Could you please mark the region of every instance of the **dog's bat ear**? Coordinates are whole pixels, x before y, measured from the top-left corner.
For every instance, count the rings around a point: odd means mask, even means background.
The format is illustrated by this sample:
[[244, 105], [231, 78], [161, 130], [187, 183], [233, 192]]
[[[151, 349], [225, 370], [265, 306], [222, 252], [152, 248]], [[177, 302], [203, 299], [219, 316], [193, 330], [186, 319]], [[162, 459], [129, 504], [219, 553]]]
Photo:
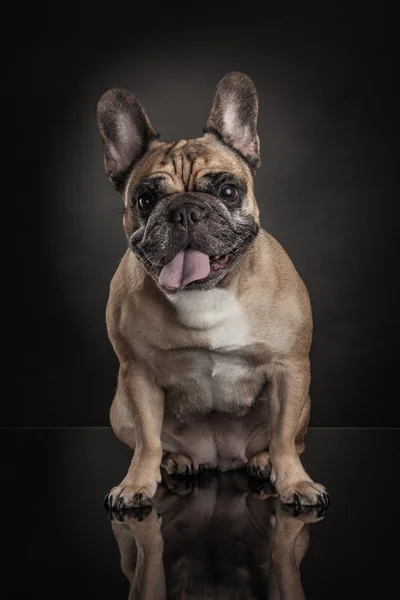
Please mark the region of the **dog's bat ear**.
[[241, 154], [248, 162], [254, 171], [260, 166], [260, 144], [257, 132], [258, 102], [256, 89], [251, 79], [243, 73], [235, 72], [225, 75], [216, 88], [211, 111], [207, 121], [205, 131], [215, 134]]
[[100, 97], [96, 106], [96, 115], [97, 123], [104, 150], [104, 162], [107, 175], [116, 188], [120, 189], [129, 170], [145, 153], [151, 140], [155, 139], [157, 135], [146, 114], [134, 95], [124, 89], [116, 88], [109, 88]]

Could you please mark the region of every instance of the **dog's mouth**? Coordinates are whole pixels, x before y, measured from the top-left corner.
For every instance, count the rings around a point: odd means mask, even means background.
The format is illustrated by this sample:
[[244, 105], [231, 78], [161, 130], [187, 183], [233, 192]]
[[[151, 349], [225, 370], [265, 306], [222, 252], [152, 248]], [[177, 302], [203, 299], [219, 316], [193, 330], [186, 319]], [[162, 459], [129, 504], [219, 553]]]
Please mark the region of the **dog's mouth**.
[[210, 273], [216, 273], [220, 271], [228, 265], [240, 252], [244, 245], [241, 245], [226, 254], [222, 255], [211, 256], [209, 257], [210, 267]]
[[188, 286], [192, 288], [199, 284], [203, 284], [216, 278], [220, 279], [223, 275], [240, 257], [254, 240], [257, 232], [253, 232], [239, 244], [228, 252], [224, 254], [210, 255], [189, 246], [177, 253], [171, 261], [163, 266], [153, 264], [138, 246], [132, 248], [137, 255], [145, 265], [158, 279], [159, 284], [163, 287], [169, 290], [175, 290], [182, 289]]

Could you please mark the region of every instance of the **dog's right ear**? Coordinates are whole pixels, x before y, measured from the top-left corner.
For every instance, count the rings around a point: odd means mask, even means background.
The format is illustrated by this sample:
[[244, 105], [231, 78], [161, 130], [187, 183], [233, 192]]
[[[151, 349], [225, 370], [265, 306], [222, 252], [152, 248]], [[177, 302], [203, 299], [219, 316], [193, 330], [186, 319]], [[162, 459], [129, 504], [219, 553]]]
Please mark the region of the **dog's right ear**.
[[103, 146], [105, 170], [110, 180], [118, 190], [122, 187], [126, 176], [133, 165], [143, 156], [152, 140], [158, 137], [141, 105], [131, 93], [123, 89], [117, 88], [110, 88], [105, 91], [99, 99], [96, 106], [96, 119]]

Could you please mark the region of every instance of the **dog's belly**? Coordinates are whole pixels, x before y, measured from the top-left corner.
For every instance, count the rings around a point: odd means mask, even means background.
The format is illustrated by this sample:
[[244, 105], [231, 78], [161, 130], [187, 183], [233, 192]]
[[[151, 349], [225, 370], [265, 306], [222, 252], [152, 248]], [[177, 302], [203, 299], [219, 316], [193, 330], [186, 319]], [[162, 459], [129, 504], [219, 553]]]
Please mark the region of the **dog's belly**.
[[260, 399], [248, 410], [246, 415], [240, 418], [236, 418], [227, 412], [214, 411], [203, 415], [194, 415], [185, 422], [180, 419], [167, 408], [165, 412], [161, 439], [162, 443], [163, 453], [185, 453], [190, 456], [196, 469], [200, 467], [217, 468], [224, 471], [244, 467], [252, 456], [268, 448], [270, 437], [266, 403], [265, 399]]

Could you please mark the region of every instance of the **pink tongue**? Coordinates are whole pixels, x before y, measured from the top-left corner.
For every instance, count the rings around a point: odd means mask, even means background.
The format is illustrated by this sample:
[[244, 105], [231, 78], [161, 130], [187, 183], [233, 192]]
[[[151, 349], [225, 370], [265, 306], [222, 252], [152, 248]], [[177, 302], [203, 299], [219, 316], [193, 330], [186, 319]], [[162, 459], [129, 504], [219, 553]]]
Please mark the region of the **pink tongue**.
[[210, 273], [210, 264], [208, 255], [192, 249], [183, 251], [179, 252], [170, 263], [163, 267], [159, 277], [159, 283], [164, 286], [171, 288], [178, 288], [183, 287], [193, 281], [203, 279]]

